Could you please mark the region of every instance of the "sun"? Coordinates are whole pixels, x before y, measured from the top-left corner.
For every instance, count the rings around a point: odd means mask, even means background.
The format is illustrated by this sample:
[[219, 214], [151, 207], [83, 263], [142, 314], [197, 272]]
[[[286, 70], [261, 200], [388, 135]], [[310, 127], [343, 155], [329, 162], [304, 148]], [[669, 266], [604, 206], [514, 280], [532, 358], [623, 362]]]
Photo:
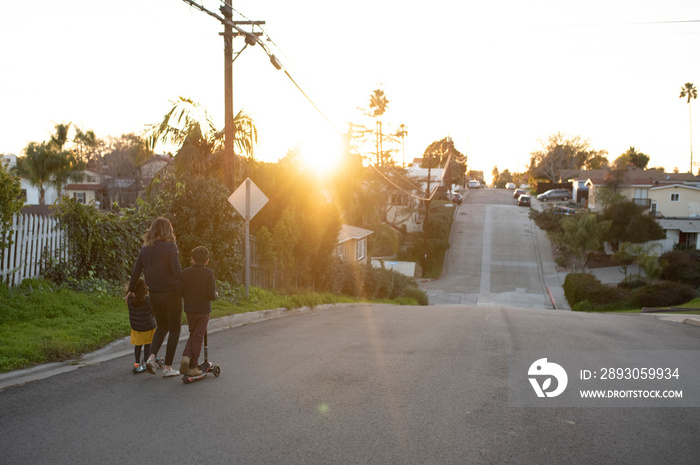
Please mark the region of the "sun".
[[319, 131], [306, 137], [300, 144], [300, 157], [304, 166], [318, 175], [328, 175], [333, 173], [339, 166], [342, 153], [342, 141], [340, 135], [331, 131]]

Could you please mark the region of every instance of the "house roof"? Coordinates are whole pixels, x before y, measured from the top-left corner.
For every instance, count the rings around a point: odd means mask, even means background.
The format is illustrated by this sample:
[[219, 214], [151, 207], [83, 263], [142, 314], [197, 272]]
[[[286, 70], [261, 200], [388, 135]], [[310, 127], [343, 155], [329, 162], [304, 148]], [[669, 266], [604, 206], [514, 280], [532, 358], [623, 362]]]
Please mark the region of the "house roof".
[[[643, 170], [632, 166], [623, 172], [621, 181], [622, 185], [629, 186], [658, 186], [666, 184], [676, 184], [688, 182], [700, 182], [700, 178], [690, 173], [667, 173], [654, 170]], [[598, 185], [604, 184], [608, 175], [613, 171], [610, 170], [591, 170], [580, 173], [587, 177], [587, 184]]]
[[592, 177], [597, 178], [604, 178], [605, 176], [610, 170], [609, 167], [605, 169], [591, 170], [575, 169], [565, 170], [561, 170], [559, 174], [562, 181], [582, 180], [586, 180]]
[[98, 190], [100, 189], [102, 185], [100, 184], [70, 184], [63, 187], [64, 190], [85, 190], [87, 191]]
[[343, 243], [351, 239], [359, 240], [372, 234], [374, 231], [354, 226], [343, 224], [340, 231], [338, 235], [338, 244]]
[[661, 185], [653, 187], [649, 190], [653, 190], [653, 191], [657, 190], [673, 188], [674, 189], [680, 188], [684, 189], [688, 189], [698, 191], [700, 191], [700, 187], [692, 186], [693, 185], [675, 184], [664, 184], [666, 185]]
[[663, 219], [657, 219], [658, 222], [664, 230], [678, 230], [685, 233], [700, 233], [700, 219], [689, 218], [681, 219], [671, 219], [665, 218]]

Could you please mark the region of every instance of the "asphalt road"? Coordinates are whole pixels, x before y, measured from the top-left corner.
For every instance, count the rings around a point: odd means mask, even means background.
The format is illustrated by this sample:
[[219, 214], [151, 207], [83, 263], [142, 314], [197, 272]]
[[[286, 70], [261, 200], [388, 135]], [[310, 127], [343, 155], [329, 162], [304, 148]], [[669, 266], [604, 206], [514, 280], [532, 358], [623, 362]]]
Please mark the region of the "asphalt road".
[[130, 355], [0, 392], [0, 444], [3, 464], [129, 464], [133, 463], [280, 464], [622, 464], [695, 464], [700, 462], [700, 408], [516, 408], [508, 406], [508, 354], [515, 350], [554, 349], [663, 349], [700, 350], [700, 328], [634, 316], [596, 315], [562, 311], [463, 306], [404, 307], [369, 305], [331, 309], [243, 326], [210, 334], [210, 358], [221, 366], [221, 376], [185, 386], [179, 379], [130, 373]]
[[[428, 294], [431, 304], [500, 305], [535, 308], [551, 307], [542, 260], [541, 247], [543, 233], [528, 218], [529, 208], [517, 206], [512, 196], [513, 190], [495, 189], [468, 190], [463, 203], [457, 210], [452, 232], [451, 245], [447, 255], [441, 279], [419, 284]], [[550, 247], [545, 239], [543, 247]]]

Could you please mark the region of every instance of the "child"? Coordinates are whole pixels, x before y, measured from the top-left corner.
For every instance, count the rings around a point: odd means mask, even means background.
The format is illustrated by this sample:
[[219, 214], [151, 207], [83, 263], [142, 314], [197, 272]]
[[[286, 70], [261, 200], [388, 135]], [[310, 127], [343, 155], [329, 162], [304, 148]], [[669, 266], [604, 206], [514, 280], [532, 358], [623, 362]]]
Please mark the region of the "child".
[[189, 336], [184, 350], [179, 372], [184, 375], [199, 376], [203, 373], [198, 366], [198, 362], [211, 311], [211, 302], [218, 297], [215, 287], [215, 279], [213, 271], [206, 266], [209, 262], [209, 252], [204, 246], [198, 246], [192, 250], [191, 255], [192, 266], [187, 268], [183, 271], [178, 284], [178, 292], [184, 301], [184, 309], [189, 327]]
[[[147, 294], [148, 290], [144, 278], [139, 278], [135, 286], [133, 296], [127, 297], [127, 302], [129, 313], [130, 324], [132, 329], [131, 334], [131, 342], [135, 347], [134, 351], [135, 361], [133, 371], [135, 373], [140, 373], [146, 370], [145, 362], [148, 358], [150, 354], [150, 346], [155, 330], [155, 321], [151, 311], [150, 302], [149, 298]], [[141, 362], [141, 358], [142, 346], [144, 350], [143, 362]]]

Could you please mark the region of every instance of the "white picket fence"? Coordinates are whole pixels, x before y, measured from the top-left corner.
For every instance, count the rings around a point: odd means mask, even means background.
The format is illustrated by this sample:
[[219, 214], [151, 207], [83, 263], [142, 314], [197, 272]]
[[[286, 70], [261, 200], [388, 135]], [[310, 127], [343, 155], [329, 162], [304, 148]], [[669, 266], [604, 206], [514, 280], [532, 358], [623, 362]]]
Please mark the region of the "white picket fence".
[[19, 285], [26, 278], [36, 278], [41, 276], [44, 264], [42, 258], [45, 249], [56, 258], [67, 258], [67, 254], [63, 232], [58, 227], [58, 222], [57, 218], [31, 214], [18, 214], [13, 217], [12, 229], [9, 233], [13, 243], [10, 247], [0, 250], [0, 281], [12, 286]]

